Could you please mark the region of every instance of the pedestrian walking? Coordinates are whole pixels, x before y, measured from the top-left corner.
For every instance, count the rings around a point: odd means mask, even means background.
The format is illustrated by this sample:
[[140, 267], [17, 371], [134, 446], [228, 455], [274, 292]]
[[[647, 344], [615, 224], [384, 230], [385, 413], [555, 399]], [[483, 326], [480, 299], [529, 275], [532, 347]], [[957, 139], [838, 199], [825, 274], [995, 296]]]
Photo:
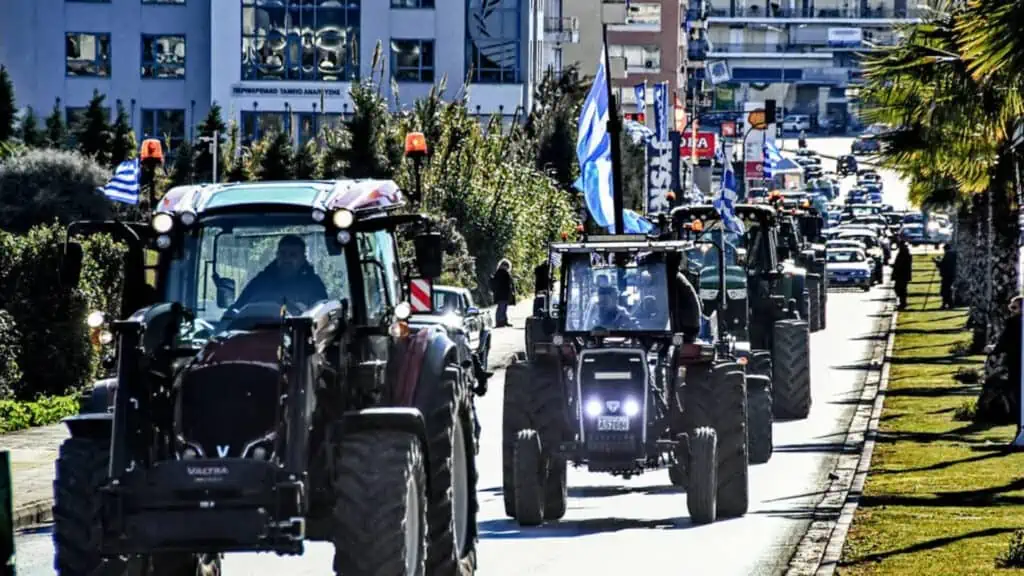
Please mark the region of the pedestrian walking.
[[934, 259], [940, 275], [941, 281], [940, 290], [943, 309], [950, 309], [954, 308], [954, 284], [956, 277], [956, 252], [950, 244], [945, 244], [943, 257]]
[[508, 259], [502, 259], [490, 280], [491, 285], [492, 295], [496, 303], [497, 308], [496, 313], [496, 327], [507, 327], [512, 325], [508, 322], [507, 311], [509, 304], [515, 304], [515, 289], [511, 271], [512, 265]]
[[902, 310], [906, 308], [908, 296], [908, 286], [912, 276], [912, 258], [907, 243], [901, 239], [898, 243], [898, 250], [893, 265], [892, 276], [894, 284], [894, 289], [898, 299], [898, 309]]
[[806, 132], [803, 129], [799, 134], [798, 145], [801, 150], [807, 148]]

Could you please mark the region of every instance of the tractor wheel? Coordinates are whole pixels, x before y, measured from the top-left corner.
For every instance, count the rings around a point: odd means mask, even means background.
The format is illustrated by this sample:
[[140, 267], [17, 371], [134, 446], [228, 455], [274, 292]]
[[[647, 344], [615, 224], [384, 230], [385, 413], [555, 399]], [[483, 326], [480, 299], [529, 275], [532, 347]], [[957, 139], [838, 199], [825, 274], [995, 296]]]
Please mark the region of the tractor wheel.
[[717, 499], [718, 517], [736, 517], [745, 514], [749, 505], [747, 415], [745, 376], [737, 363], [725, 362], [713, 366], [695, 367], [688, 370], [685, 392], [685, 409], [688, 414], [688, 429], [693, 430], [703, 427], [713, 427], [717, 436]]
[[819, 323], [820, 330], [825, 330], [827, 327], [827, 311], [828, 295], [830, 284], [828, 280], [825, 264], [823, 263], [821, 267], [821, 305], [819, 309], [820, 314]]
[[823, 304], [821, 291], [822, 285], [820, 276], [816, 274], [807, 274], [808, 306], [808, 314], [807, 319], [812, 333], [817, 332], [821, 329], [820, 323], [821, 311]]
[[221, 572], [221, 562], [219, 556], [211, 554], [196, 555], [184, 553], [163, 553], [149, 557], [145, 563], [148, 569], [141, 572], [145, 576], [219, 576]]
[[461, 566], [472, 567], [475, 563], [477, 502], [476, 493], [475, 444], [470, 393], [459, 389], [459, 369], [448, 365], [436, 386], [418, 386], [416, 404], [424, 415], [428, 440], [427, 471], [429, 478], [427, 571], [431, 574], [458, 574]]
[[428, 539], [427, 506], [427, 479], [422, 448], [416, 435], [392, 430], [377, 430], [351, 434], [342, 439], [335, 481], [337, 499], [334, 511], [334, 539], [335, 550], [334, 569], [336, 574], [403, 574], [411, 576], [422, 576], [428, 573], [426, 566]]
[[548, 475], [545, 486], [545, 497], [544, 520], [559, 520], [563, 518], [566, 512], [567, 506], [567, 462], [561, 458], [549, 460]]
[[772, 383], [774, 416], [778, 419], [802, 419], [809, 415], [811, 404], [811, 382], [809, 332], [807, 323], [800, 320], [782, 320], [775, 323], [773, 333], [773, 372]]
[[687, 507], [693, 524], [706, 524], [714, 522], [717, 516], [717, 442], [717, 437], [714, 429], [707, 427], [700, 427], [695, 430], [689, 442], [690, 446], [689, 462], [687, 468], [688, 473], [687, 484]]
[[749, 446], [749, 459], [751, 464], [761, 464], [769, 461], [773, 451], [773, 421], [771, 379], [767, 376], [759, 375], [748, 375], [746, 379], [747, 389], [748, 430]]
[[54, 524], [53, 529], [55, 564], [57, 574], [80, 575], [91, 574], [103, 561], [100, 552], [100, 522], [101, 502], [98, 490], [108, 475], [109, 452], [110, 440], [71, 437], [61, 444], [56, 464], [56, 476], [54, 482], [55, 503], [53, 508]]
[[531, 362], [535, 360], [535, 356], [533, 348], [533, 324], [528, 317], [524, 327], [524, 338], [525, 352], [527, 361]]
[[750, 361], [748, 364], [747, 371], [749, 375], [759, 375], [768, 377], [770, 379], [772, 375], [772, 361], [771, 352], [767, 350], [756, 350], [751, 353]]
[[536, 526], [542, 524], [545, 514], [545, 486], [547, 471], [544, 461], [540, 437], [536, 431], [527, 429], [519, 431], [514, 449], [514, 474], [516, 518], [520, 526]]
[[564, 458], [557, 453], [564, 436], [566, 425], [565, 401], [558, 364], [540, 363], [515, 363], [506, 370], [503, 412], [503, 492], [506, 515], [516, 518], [516, 490], [514, 480], [514, 454], [520, 430], [535, 430], [540, 439], [545, 467], [552, 474], [545, 482], [545, 487], [549, 481], [555, 484], [550, 490], [545, 488], [546, 497], [553, 513], [565, 508], [565, 490], [560, 486], [565, 483], [560, 474], [566, 466]]

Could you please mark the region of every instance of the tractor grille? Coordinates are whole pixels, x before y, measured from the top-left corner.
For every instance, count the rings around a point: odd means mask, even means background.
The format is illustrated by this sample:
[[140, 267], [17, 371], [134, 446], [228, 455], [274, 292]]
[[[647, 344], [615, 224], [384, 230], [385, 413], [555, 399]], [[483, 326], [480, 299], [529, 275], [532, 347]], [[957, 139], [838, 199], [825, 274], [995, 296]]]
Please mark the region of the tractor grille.
[[227, 449], [226, 457], [241, 457], [246, 444], [261, 438], [276, 428], [279, 402], [279, 373], [273, 369], [252, 364], [230, 363], [199, 368], [188, 372], [184, 375], [178, 396], [177, 431], [184, 439], [201, 447], [206, 457], [215, 459]]
[[630, 432], [626, 433], [616, 432], [599, 432], [587, 430], [585, 446], [591, 458], [602, 454], [613, 455], [632, 455], [641, 451], [642, 445], [641, 437], [639, 432]]

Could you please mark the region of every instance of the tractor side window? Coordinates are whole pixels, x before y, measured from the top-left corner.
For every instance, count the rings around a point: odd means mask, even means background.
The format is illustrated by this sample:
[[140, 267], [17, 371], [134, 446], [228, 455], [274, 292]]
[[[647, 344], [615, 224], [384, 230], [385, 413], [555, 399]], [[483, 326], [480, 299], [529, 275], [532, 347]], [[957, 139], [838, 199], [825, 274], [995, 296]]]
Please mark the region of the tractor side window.
[[375, 244], [375, 257], [382, 266], [385, 284], [389, 297], [389, 302], [396, 303], [401, 300], [401, 290], [399, 261], [398, 256], [398, 248], [392, 235], [389, 231], [381, 230], [373, 233]]
[[357, 237], [360, 263], [362, 273], [367, 321], [368, 325], [379, 325], [384, 321], [389, 302], [389, 291], [385, 275], [386, 269], [377, 257], [377, 239], [374, 233], [359, 233]]

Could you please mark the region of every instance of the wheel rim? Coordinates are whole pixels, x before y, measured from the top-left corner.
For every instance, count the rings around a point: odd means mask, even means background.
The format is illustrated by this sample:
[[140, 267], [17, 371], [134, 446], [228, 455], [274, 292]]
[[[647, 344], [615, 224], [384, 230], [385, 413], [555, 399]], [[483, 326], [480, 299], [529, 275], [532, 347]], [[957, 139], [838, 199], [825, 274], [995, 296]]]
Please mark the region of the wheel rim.
[[466, 547], [469, 536], [469, 474], [467, 458], [466, 440], [462, 424], [462, 416], [457, 414], [454, 432], [452, 460], [453, 486], [453, 510], [455, 543], [457, 555], [460, 559]]
[[406, 574], [412, 576], [417, 575], [420, 562], [422, 535], [421, 516], [419, 495], [421, 489], [418, 478], [412, 475], [409, 479], [406, 500], [405, 537], [406, 559]]

